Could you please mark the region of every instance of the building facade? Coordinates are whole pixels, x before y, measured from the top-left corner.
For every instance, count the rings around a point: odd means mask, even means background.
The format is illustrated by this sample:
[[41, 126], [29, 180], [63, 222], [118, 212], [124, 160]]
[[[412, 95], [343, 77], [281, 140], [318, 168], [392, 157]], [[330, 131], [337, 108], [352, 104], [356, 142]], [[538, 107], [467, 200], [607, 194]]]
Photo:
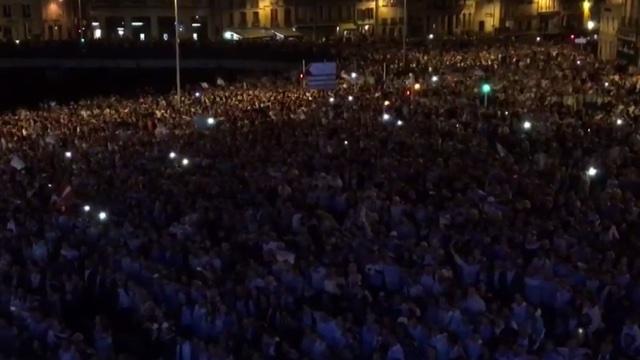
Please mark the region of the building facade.
[[640, 65], [639, 60], [640, 36], [639, 38], [640, 28], [640, 0], [623, 0], [622, 5], [622, 14], [617, 31], [617, 45], [616, 58], [621, 61], [637, 66]]
[[7, 41], [18, 41], [28, 39], [40, 39], [42, 36], [43, 9], [40, 1], [28, 0], [0, 0], [0, 40]]
[[[139, 41], [168, 41], [176, 38], [173, 1], [164, 0], [95, 0], [90, 3], [83, 14], [84, 35], [91, 39], [101, 39], [112, 40], [125, 39]], [[182, 39], [205, 40], [214, 39], [220, 35], [221, 27], [214, 14], [214, 9], [209, 0], [180, 0], [178, 12], [178, 36]]]
[[[258, 30], [263, 29], [292, 31], [314, 40], [337, 38], [357, 39], [370, 38], [400, 39], [405, 31], [405, 0], [179, 0], [179, 36], [183, 39], [198, 41], [221, 39], [227, 30]], [[175, 37], [172, 0], [0, 0], [0, 40], [42, 39], [46, 40], [83, 39], [126, 39], [140, 41], [169, 41]], [[570, 29], [582, 29], [600, 8], [590, 0], [406, 0], [406, 30], [409, 38], [423, 38], [431, 36], [453, 36], [470, 33], [493, 34], [504, 31], [519, 33], [552, 33]], [[625, 2], [621, 7], [623, 12], [638, 12], [637, 0], [608, 0]], [[626, 34], [631, 20], [627, 16], [621, 31]]]
[[536, 33], [540, 34], [551, 33], [557, 33], [563, 30], [564, 4], [561, 0], [520, 0], [506, 3], [505, 2], [504, 15], [504, 20], [501, 27], [515, 33]]
[[600, 16], [598, 39], [598, 57], [603, 60], [613, 60], [617, 58], [618, 45], [618, 29], [623, 16], [623, 2], [620, 0], [610, 0], [603, 4], [602, 5]]

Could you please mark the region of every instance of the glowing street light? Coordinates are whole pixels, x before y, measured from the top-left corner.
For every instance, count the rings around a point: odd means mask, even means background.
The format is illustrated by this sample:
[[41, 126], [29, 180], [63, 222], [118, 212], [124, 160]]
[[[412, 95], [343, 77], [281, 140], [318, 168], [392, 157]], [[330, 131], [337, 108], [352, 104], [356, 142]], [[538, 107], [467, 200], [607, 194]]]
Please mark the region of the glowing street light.
[[593, 177], [597, 175], [598, 171], [597, 169], [592, 166], [590, 166], [586, 173], [589, 177]]
[[595, 27], [595, 22], [593, 20], [589, 20], [588, 22], [587, 20], [587, 29], [590, 31], [594, 29]]
[[485, 108], [487, 107], [488, 97], [488, 95], [491, 91], [491, 85], [487, 83], [483, 83], [481, 87], [481, 92], [483, 93], [484, 99], [484, 104]]

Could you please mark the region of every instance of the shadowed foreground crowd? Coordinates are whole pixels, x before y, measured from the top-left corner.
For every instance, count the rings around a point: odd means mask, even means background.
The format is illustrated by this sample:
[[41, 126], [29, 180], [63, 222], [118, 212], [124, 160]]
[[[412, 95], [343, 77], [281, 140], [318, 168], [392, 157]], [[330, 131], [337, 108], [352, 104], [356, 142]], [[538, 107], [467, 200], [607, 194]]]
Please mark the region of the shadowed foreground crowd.
[[[0, 182], [0, 355], [17, 359], [165, 359], [190, 360], [259, 359], [545, 359], [637, 359], [640, 355], [640, 218], [640, 147], [637, 79], [567, 47], [518, 45], [449, 51], [410, 51], [406, 67], [399, 66], [399, 53], [387, 50], [346, 55], [340, 62], [348, 78], [335, 93], [308, 92], [289, 84], [225, 86], [190, 94], [178, 112], [170, 97], [107, 98], [0, 115]], [[484, 82], [492, 86], [486, 109], [479, 89]], [[382, 62], [388, 63], [384, 84]]]

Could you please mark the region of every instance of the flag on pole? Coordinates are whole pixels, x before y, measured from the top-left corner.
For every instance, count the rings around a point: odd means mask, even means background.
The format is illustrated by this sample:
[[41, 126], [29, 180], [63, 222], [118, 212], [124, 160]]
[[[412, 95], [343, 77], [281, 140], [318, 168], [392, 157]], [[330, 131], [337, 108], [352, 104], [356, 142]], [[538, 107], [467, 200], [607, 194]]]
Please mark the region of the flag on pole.
[[325, 62], [321, 63], [310, 63], [305, 70], [306, 87], [310, 89], [327, 90], [335, 89], [337, 85], [336, 76], [337, 78], [337, 64], [334, 62]]

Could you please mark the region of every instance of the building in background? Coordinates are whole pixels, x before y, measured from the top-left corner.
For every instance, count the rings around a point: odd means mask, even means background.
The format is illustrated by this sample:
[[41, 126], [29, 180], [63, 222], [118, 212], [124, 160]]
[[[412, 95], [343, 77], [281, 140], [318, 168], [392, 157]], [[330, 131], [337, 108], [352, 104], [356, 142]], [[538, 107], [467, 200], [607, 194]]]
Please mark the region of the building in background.
[[42, 35], [42, 39], [48, 41], [67, 40], [73, 38], [77, 35], [77, 27], [74, 26], [74, 21], [77, 17], [78, 11], [79, 0], [43, 0], [41, 3]]
[[598, 26], [598, 57], [603, 60], [613, 60], [617, 58], [618, 44], [618, 29], [623, 18], [624, 4], [622, 0], [609, 0], [603, 4], [600, 13], [600, 20]]
[[616, 55], [618, 59], [632, 65], [639, 65], [639, 61], [638, 50], [640, 46], [640, 40], [639, 36], [640, 30], [640, 1], [636, 0], [623, 0], [622, 7], [623, 7], [622, 16], [617, 31], [617, 50]]
[[557, 33], [563, 30], [563, 4], [562, 0], [520, 0], [506, 3], [505, 2], [503, 25], [500, 27], [510, 32], [520, 34], [525, 33], [535, 33], [539, 34], [552, 33]]
[[[199, 41], [223, 39], [235, 40], [249, 38], [269, 38], [273, 33], [276, 38], [296, 38], [303, 35], [308, 39], [320, 40], [333, 38], [352, 39], [372, 38], [399, 39], [403, 36], [405, 23], [405, 0], [178, 0], [180, 37], [186, 40]], [[170, 41], [175, 37], [173, 13], [173, 1], [165, 0], [0, 0], [0, 40], [41, 39], [45, 40], [94, 39], [149, 41]], [[437, 36], [455, 36], [463, 34], [530, 33], [555, 33], [586, 30], [598, 31], [600, 9], [611, 9], [604, 17], [618, 16], [613, 7], [601, 7], [597, 0], [406, 0], [408, 37], [422, 39]], [[625, 2], [621, 10], [638, 12], [637, 0], [606, 0]], [[630, 25], [627, 17], [620, 36], [628, 39]], [[609, 20], [603, 33], [613, 34]]]
[[18, 41], [32, 39], [40, 39], [42, 35], [43, 8], [39, 0], [0, 0], [0, 40], [7, 41]]
[[[127, 39], [137, 41], [169, 41], [175, 38], [175, 26], [173, 2], [164, 0], [94, 0], [89, 3], [83, 13], [83, 19], [85, 35], [91, 39], [105, 39], [110, 40]], [[214, 8], [209, 0], [179, 0], [178, 21], [180, 38], [198, 41], [214, 39], [221, 35], [221, 28], [214, 15]]]
[[475, 6], [474, 1], [456, 0], [408, 0], [409, 28], [409, 34], [413, 37], [426, 37], [438, 35], [455, 35], [471, 29], [473, 23], [472, 18]]

